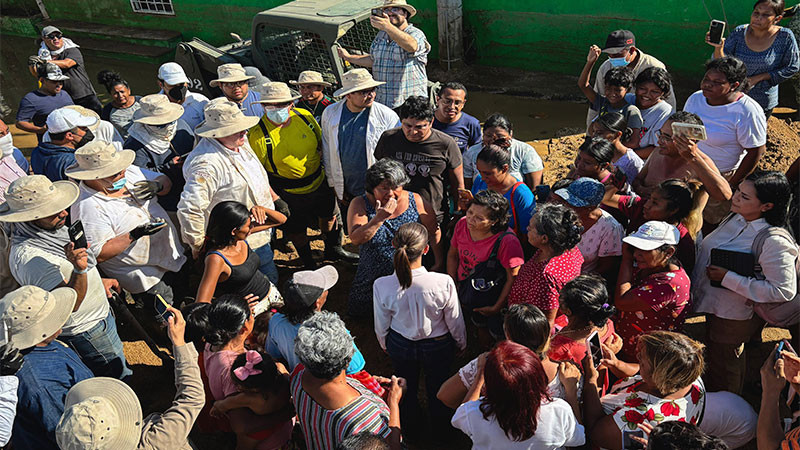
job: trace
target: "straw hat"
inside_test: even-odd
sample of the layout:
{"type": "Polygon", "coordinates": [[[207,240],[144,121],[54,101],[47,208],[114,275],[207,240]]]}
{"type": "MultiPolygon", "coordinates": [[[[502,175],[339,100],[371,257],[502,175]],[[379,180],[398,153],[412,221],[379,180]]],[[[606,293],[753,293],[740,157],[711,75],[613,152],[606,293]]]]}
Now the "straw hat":
{"type": "Polygon", "coordinates": [[[142,97],[139,101],[140,108],[133,114],[133,120],[136,122],[149,125],[162,125],[170,123],[180,118],[184,112],[184,108],[180,105],[175,103],[171,103],[166,95],[162,94],[152,94],[142,97]]]}
{"type": "Polygon", "coordinates": [[[381,8],[399,7],[407,11],[409,14],[408,19],[416,15],[417,11],[415,8],[407,3],[406,0],[384,0],[384,2],[381,6],[381,8]]]}
{"type": "Polygon", "coordinates": [[[69,177],[78,180],[96,180],[102,178],[113,176],[126,169],[132,164],[135,158],[135,152],[131,150],[125,150],[117,151],[114,145],[100,141],[93,141],[76,150],[74,154],[77,162],[66,169],[65,174],[69,177]]]}
{"type": "Polygon", "coordinates": [[[79,195],[79,188],[74,182],[64,180],[52,182],[44,175],[32,175],[19,178],[12,182],[6,190],[5,195],[6,201],[0,205],[0,222],[27,222],[54,215],[66,209],[76,201],[79,195]]]}
{"type": "Polygon", "coordinates": [[[340,97],[350,93],[379,86],[385,84],[384,82],[375,81],[369,71],[363,68],[356,68],[345,73],[342,77],[342,88],[333,93],[335,97],[340,97]]]}
{"type": "Polygon", "coordinates": [[[250,128],[256,125],[260,119],[259,117],[245,116],[242,112],[238,105],[224,98],[218,98],[209,102],[209,104],[204,108],[205,120],[198,125],[195,129],[195,134],[200,137],[209,138],[217,138],[226,137],[250,128]]]}
{"type": "Polygon", "coordinates": [[[117,379],[106,377],[94,377],[82,381],[74,385],[67,393],[64,411],[55,430],[57,445],[63,450],[98,450],[102,449],[117,450],[135,449],[140,441],[143,420],[141,406],[135,392],[123,382],[117,379]]]}
{"type": "Polygon", "coordinates": [[[303,84],[321,85],[326,87],[330,87],[331,83],[324,81],[321,73],[316,71],[308,70],[300,73],[297,80],[290,80],[289,83],[295,85],[305,85],[303,84]]]}
{"type": "Polygon", "coordinates": [[[62,108],[70,109],[76,111],[83,116],[88,118],[90,117],[95,120],[94,124],[87,126],[93,133],[99,128],[101,118],[96,112],[92,110],[79,105],[67,105],[62,108]]]}
{"type": "Polygon", "coordinates": [[[218,66],[217,69],[218,79],[212,80],[208,83],[211,87],[215,87],[224,82],[234,82],[250,80],[256,78],[253,76],[248,76],[245,71],[242,65],[238,63],[231,63],[218,66]]]}
{"type": "Polygon", "coordinates": [[[1,299],[0,303],[5,310],[2,316],[3,321],[8,324],[11,343],[17,348],[21,350],[35,346],[57,332],[66,322],[71,314],[78,295],[72,288],[66,287],[56,288],[51,293],[36,286],[23,286],[11,292],[1,299]]]}
{"type": "Polygon", "coordinates": [[[294,95],[286,83],[280,82],[268,82],[254,88],[260,95],[260,100],[254,103],[283,103],[296,100],[301,96],[297,95],[294,95]]]}

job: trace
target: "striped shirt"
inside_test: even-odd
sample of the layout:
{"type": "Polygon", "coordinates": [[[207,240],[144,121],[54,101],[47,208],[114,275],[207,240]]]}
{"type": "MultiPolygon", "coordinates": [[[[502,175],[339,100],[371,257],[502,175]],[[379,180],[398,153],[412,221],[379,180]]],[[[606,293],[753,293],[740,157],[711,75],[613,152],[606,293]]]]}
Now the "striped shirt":
{"type": "Polygon", "coordinates": [[[417,50],[412,53],[401,48],[397,42],[393,41],[385,31],[379,31],[371,45],[370,52],[373,62],[372,69],[375,80],[386,82],[386,85],[378,86],[375,101],[393,109],[398,107],[410,96],[427,96],[427,76],[426,72],[427,56],[431,48],[423,31],[410,24],[403,30],[417,41],[417,50]]]}
{"type": "Polygon", "coordinates": [[[390,434],[388,406],[380,398],[363,386],[357,381],[346,377],[347,384],[358,391],[361,395],[342,408],[334,410],[328,410],[321,406],[307,393],[302,389],[302,376],[305,370],[303,364],[298,364],[291,376],[291,389],[294,406],[304,435],[306,446],[309,450],[333,450],[343,440],[351,435],[366,431],[385,438],[390,434]]]}
{"type": "Polygon", "coordinates": [[[780,450],[800,450],[800,427],[796,427],[791,430],[785,435],[785,440],[781,444],[780,450]]]}

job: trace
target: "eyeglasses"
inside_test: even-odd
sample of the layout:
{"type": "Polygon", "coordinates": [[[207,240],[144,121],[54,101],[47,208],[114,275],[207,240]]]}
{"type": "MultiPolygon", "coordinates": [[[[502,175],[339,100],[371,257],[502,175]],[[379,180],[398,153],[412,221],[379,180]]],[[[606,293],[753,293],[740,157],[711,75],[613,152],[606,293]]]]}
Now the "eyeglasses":
{"type": "Polygon", "coordinates": [[[382,11],[385,12],[390,12],[398,14],[400,13],[404,13],[406,11],[402,8],[398,7],[389,7],[387,8],[383,8],[382,11]]]}
{"type": "Polygon", "coordinates": [[[440,100],[444,105],[449,106],[453,105],[458,106],[463,106],[465,103],[465,101],[448,99],[442,98],[444,99],[440,99],[440,100]]]}
{"type": "Polygon", "coordinates": [[[61,33],[55,32],[46,36],[47,39],[53,40],[62,38],[63,34],[61,33]]]}
{"type": "Polygon", "coordinates": [[[663,139],[665,143],[666,142],[672,142],[673,140],[673,136],[665,133],[662,133],[661,130],[656,130],[656,135],[658,139],[663,139]]]}
{"type": "Polygon", "coordinates": [[[376,90],[376,88],[369,88],[371,89],[366,89],[353,92],[355,93],[353,94],[358,94],[364,97],[370,96],[371,94],[375,94],[376,90]]]}
{"type": "Polygon", "coordinates": [[[227,82],[223,82],[221,83],[223,87],[240,87],[245,85],[249,83],[245,80],[241,80],[243,81],[227,82]]]}

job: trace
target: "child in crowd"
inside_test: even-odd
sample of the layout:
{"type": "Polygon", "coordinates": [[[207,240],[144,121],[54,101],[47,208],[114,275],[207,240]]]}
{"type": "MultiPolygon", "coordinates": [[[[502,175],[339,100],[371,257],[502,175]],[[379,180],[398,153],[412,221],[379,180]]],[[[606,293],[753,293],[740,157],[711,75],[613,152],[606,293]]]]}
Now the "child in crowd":
{"type": "Polygon", "coordinates": [[[600,116],[590,125],[588,135],[603,138],[611,142],[614,150],[614,154],[611,161],[616,170],[622,171],[626,176],[629,181],[635,179],[644,165],[644,161],[639,156],[636,152],[622,143],[629,141],[633,132],[628,126],[627,121],[623,115],[615,112],[611,112],[600,116]]]}
{"type": "Polygon", "coordinates": [[[282,364],[274,361],[268,354],[252,350],[246,352],[236,357],[231,368],[231,378],[240,390],[240,393],[216,401],[211,411],[211,415],[216,417],[236,408],[248,408],[256,414],[263,415],[278,411],[290,403],[288,373],[282,364]]]}
{"type": "Polygon", "coordinates": [[[673,107],[666,101],[671,91],[671,77],[665,69],[657,67],[649,67],[638,74],[634,80],[635,93],[627,93],[625,97],[626,102],[634,105],[639,109],[642,116],[643,125],[640,130],[639,148],[635,148],[636,152],[642,159],[646,159],[658,144],[657,132],[673,112],[673,107]]]}

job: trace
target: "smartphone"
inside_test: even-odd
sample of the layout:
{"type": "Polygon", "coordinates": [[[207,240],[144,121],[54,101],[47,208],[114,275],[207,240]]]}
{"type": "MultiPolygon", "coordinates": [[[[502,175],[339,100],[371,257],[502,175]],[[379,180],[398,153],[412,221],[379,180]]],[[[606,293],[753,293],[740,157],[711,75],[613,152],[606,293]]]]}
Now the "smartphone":
{"type": "Polygon", "coordinates": [[[634,436],[644,438],[644,431],[639,429],[634,430],[630,430],[624,429],[622,436],[622,450],[643,450],[644,448],[643,444],[631,438],[634,436]]]}
{"type": "Polygon", "coordinates": [[[156,295],[155,307],[157,314],[164,319],[165,323],[173,314],[173,313],[167,310],[170,306],[163,298],[160,294],[156,295]]]}
{"type": "Polygon", "coordinates": [[[591,352],[595,368],[598,367],[602,358],[602,351],[601,347],[600,338],[596,330],[587,339],[587,350],[591,352]]]}
{"type": "Polygon", "coordinates": [[[383,16],[383,10],[380,8],[375,8],[371,10],[371,15],[376,16],[383,16]]]}
{"type": "Polygon", "coordinates": [[[687,123],[673,122],[671,126],[674,136],[684,136],[689,139],[697,141],[707,139],[706,128],[702,125],[689,124],[687,123]]]}
{"type": "Polygon", "coordinates": [[[709,42],[716,44],[721,44],[722,38],[725,28],[725,22],[717,20],[713,20],[710,22],[709,33],[709,42]]]}
{"type": "Polygon", "coordinates": [[[784,349],[785,345],[785,341],[781,340],[778,345],[777,350],[776,348],[775,359],[776,361],[781,358],[781,353],[784,349]]]}
{"type": "Polygon", "coordinates": [[[83,248],[87,248],[88,246],[84,231],[82,224],[80,220],[76,220],[68,229],[68,232],[70,240],[74,245],[75,249],[83,248]]]}
{"type": "Polygon", "coordinates": [[[541,184],[536,186],[535,191],[535,198],[538,203],[544,203],[548,201],[550,195],[551,189],[551,185],[545,185],[541,184]]]}
{"type": "Polygon", "coordinates": [[[167,226],[167,222],[162,219],[156,218],[151,221],[151,222],[147,224],[147,226],[150,232],[150,234],[153,234],[161,229],[166,227],[167,226]]]}

